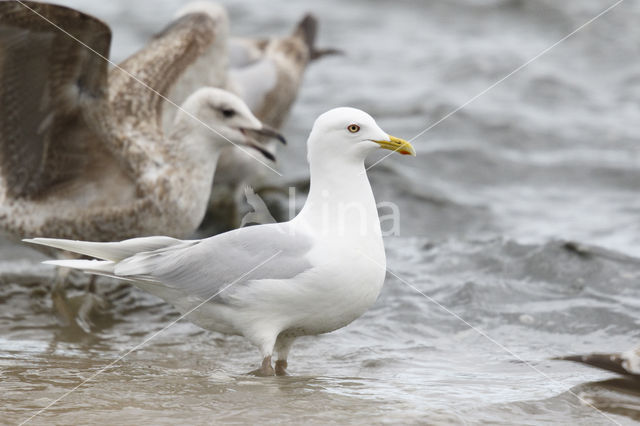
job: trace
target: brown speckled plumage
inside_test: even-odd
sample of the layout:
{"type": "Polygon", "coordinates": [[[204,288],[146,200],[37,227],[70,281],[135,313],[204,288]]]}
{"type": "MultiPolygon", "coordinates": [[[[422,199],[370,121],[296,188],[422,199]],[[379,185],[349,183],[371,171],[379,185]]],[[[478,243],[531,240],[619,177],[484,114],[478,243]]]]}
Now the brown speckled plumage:
{"type": "Polygon", "coordinates": [[[272,127],[280,128],[286,118],[297,95],[306,68],[310,61],[323,55],[317,53],[314,45],[317,31],[317,19],[311,15],[306,15],[298,24],[291,35],[283,37],[276,37],[265,40],[258,39],[252,40],[243,40],[257,56],[254,60],[269,60],[274,64],[276,71],[276,83],[265,95],[260,105],[255,108],[254,112],[259,119],[272,127]]]}
{"type": "MultiPolygon", "coordinates": [[[[251,67],[260,62],[267,62],[275,73],[275,81],[264,78],[260,99],[245,99],[258,119],[275,128],[280,128],[286,119],[296,98],[307,67],[310,62],[325,55],[339,52],[334,49],[317,50],[315,43],[317,28],[317,19],[311,15],[306,15],[297,25],[292,33],[283,37],[274,37],[266,39],[235,39],[234,41],[244,53],[246,60],[244,66],[251,67]]],[[[213,226],[217,231],[231,229],[239,225],[238,209],[239,191],[243,184],[248,184],[258,190],[272,182],[275,175],[267,168],[257,165],[236,149],[231,148],[222,153],[219,161],[207,215],[203,226],[213,226]]],[[[235,91],[242,96],[243,86],[234,86],[233,80],[228,90],[235,91]]],[[[275,142],[267,142],[269,149],[276,150],[275,142]]]]}
{"type": "Polygon", "coordinates": [[[189,64],[213,41],[213,24],[205,14],[191,14],[180,19],[142,50],[124,62],[121,67],[158,92],[151,91],[120,69],[109,70],[107,62],[33,12],[31,8],[104,56],[109,56],[111,32],[106,24],[88,15],[65,7],[25,1],[29,9],[14,1],[0,2],[0,229],[13,238],[38,236],[103,241],[158,234],[185,237],[193,232],[202,218],[199,199],[208,196],[207,191],[190,191],[189,182],[201,178],[197,170],[193,170],[162,132],[162,97],[189,64]]]}

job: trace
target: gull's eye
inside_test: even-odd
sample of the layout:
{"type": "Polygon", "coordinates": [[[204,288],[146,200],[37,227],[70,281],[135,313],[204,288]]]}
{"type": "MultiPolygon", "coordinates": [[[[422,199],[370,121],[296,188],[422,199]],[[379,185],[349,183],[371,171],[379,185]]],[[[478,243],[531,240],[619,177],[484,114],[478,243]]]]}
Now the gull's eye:
{"type": "Polygon", "coordinates": [[[222,108],[222,113],[225,118],[232,118],[236,113],[233,109],[225,108],[223,110],[222,108]]]}
{"type": "Polygon", "coordinates": [[[357,133],[360,129],[360,126],[359,126],[355,124],[350,124],[347,128],[349,132],[353,133],[357,133]]]}

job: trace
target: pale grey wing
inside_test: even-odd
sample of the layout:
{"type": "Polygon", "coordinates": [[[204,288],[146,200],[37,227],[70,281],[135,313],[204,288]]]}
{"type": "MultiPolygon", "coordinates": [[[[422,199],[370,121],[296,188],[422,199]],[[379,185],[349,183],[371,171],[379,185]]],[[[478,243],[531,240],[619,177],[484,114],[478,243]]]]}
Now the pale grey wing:
{"type": "MultiPolygon", "coordinates": [[[[151,252],[141,253],[125,260],[115,266],[115,276],[161,283],[166,286],[177,289],[187,295],[207,300],[229,285],[240,286],[251,280],[276,279],[285,279],[292,278],[307,270],[312,266],[306,256],[312,246],[313,240],[309,237],[298,233],[294,235],[287,231],[287,224],[269,224],[238,229],[196,242],[186,240],[183,244],[151,252]]],[[[224,295],[220,294],[220,299],[224,300],[224,295]]]]}
{"type": "Polygon", "coordinates": [[[88,143],[97,140],[91,117],[102,115],[100,111],[105,107],[107,70],[108,63],[99,56],[108,57],[111,33],[107,25],[93,17],[65,7],[27,1],[19,2],[0,2],[0,169],[9,197],[35,197],[57,184],[71,179],[81,173],[89,161],[88,143]],[[57,26],[64,29],[65,35],[57,26]]]}
{"type": "Polygon", "coordinates": [[[143,48],[110,71],[109,75],[110,97],[115,121],[123,126],[135,129],[154,138],[161,135],[163,104],[172,87],[189,67],[214,42],[216,34],[214,21],[205,13],[196,13],[186,15],[174,21],[143,48]]]}

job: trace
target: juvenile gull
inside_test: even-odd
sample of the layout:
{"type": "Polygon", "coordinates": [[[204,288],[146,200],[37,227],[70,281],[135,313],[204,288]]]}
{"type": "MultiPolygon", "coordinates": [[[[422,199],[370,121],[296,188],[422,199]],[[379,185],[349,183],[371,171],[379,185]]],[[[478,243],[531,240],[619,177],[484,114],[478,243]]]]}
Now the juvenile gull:
{"type": "MultiPolygon", "coordinates": [[[[229,43],[230,65],[227,81],[227,88],[240,96],[262,122],[279,129],[286,119],[297,96],[307,67],[312,61],[329,54],[338,53],[336,49],[320,49],[316,47],[317,19],[308,13],[297,25],[292,33],[285,36],[260,39],[242,38],[231,38],[229,43]]],[[[277,184],[277,176],[265,168],[259,168],[252,164],[235,147],[227,147],[221,156],[207,218],[205,224],[212,218],[218,224],[226,219],[228,228],[237,227],[239,216],[237,212],[238,206],[243,205],[241,187],[247,184],[259,191],[265,187],[277,184]]],[[[268,149],[275,154],[277,147],[273,141],[265,141],[268,149]]]]}
{"type": "Polygon", "coordinates": [[[77,239],[112,240],[162,233],[183,238],[194,232],[204,216],[218,158],[223,147],[231,142],[265,151],[256,141],[258,133],[281,137],[258,120],[238,97],[220,89],[202,88],[189,97],[176,117],[171,132],[165,136],[161,127],[162,93],[166,93],[180,74],[215,34],[213,23],[207,16],[191,15],[181,22],[182,37],[165,43],[160,39],[125,62],[123,66],[139,80],[119,69],[108,72],[107,58],[112,33],[107,25],[93,17],[69,8],[32,2],[0,2],[0,230],[12,237],[43,235],[77,239]],[[71,37],[84,42],[92,51],[71,37]],[[65,34],[52,23],[70,33],[65,34]]]}
{"type": "Polygon", "coordinates": [[[340,53],[335,49],[318,49],[316,43],[318,21],[313,15],[307,14],[298,23],[292,33],[286,36],[259,39],[245,38],[231,38],[229,42],[229,71],[227,88],[240,96],[261,120],[276,128],[281,126],[286,118],[297,96],[304,74],[309,63],[326,55],[340,53]]]}
{"type": "MultiPolygon", "coordinates": [[[[214,2],[204,1],[190,2],[180,9],[171,23],[159,33],[154,36],[147,49],[152,54],[157,52],[153,44],[179,43],[184,37],[184,31],[190,32],[197,20],[208,20],[214,29],[215,35],[203,41],[202,46],[194,60],[189,63],[174,83],[168,92],[168,98],[177,104],[181,104],[191,93],[204,86],[226,88],[227,82],[229,59],[228,49],[229,41],[229,19],[226,9],[221,5],[214,2]]],[[[166,103],[163,106],[163,120],[165,131],[168,129],[178,111],[172,104],[166,103]]]]}
{"type": "MultiPolygon", "coordinates": [[[[275,128],[281,127],[297,96],[306,68],[311,61],[330,54],[339,53],[334,49],[320,49],[316,47],[317,19],[309,13],[298,23],[292,33],[285,36],[257,38],[229,37],[229,17],[223,5],[209,1],[195,1],[184,6],[176,13],[175,20],[154,38],[167,41],[181,37],[181,23],[196,16],[205,17],[216,23],[216,36],[187,68],[170,90],[168,97],[179,104],[189,93],[203,85],[224,87],[240,96],[248,105],[254,114],[264,123],[275,128]]],[[[250,157],[235,147],[229,146],[221,154],[205,226],[214,224],[216,230],[233,228],[239,226],[238,206],[243,203],[240,188],[247,184],[259,190],[267,184],[273,184],[277,175],[265,167],[256,167],[250,157]]],[[[175,108],[168,104],[162,109],[166,124],[175,115],[175,108]]],[[[277,143],[261,138],[266,149],[275,155],[277,143]]]]}
{"type": "MultiPolygon", "coordinates": [[[[184,237],[192,233],[202,219],[220,150],[230,142],[262,150],[255,140],[258,134],[281,137],[254,117],[245,104],[236,96],[220,89],[204,88],[193,93],[179,112],[168,135],[160,129],[162,96],[200,48],[201,40],[214,36],[210,20],[196,16],[179,43],[156,44],[124,62],[125,68],[140,80],[119,69],[107,73],[108,62],[17,2],[1,2],[0,7],[0,188],[0,226],[14,236],[45,234],[68,238],[110,240],[163,232],[173,236],[184,237]]],[[[108,26],[95,18],[69,8],[25,1],[27,6],[61,27],[102,55],[108,56],[111,33],[108,26]]]]}
{"type": "Polygon", "coordinates": [[[185,241],[163,237],[140,238],[114,243],[99,243],[40,238],[26,241],[92,256],[101,260],[50,261],[50,263],[131,281],[135,285],[168,301],[195,323],[206,329],[243,336],[259,348],[263,364],[252,373],[259,375],[286,375],[287,359],[293,341],[299,336],[326,333],[345,326],[363,314],[376,300],[384,281],[386,260],[376,205],[364,166],[365,157],[376,149],[385,148],[409,155],[416,155],[409,142],[386,135],[368,114],[354,108],[336,108],[322,115],[316,120],[308,140],[308,159],[310,166],[311,186],[308,200],[299,215],[289,222],[261,225],[238,229],[208,239],[185,241]],[[277,356],[274,370],[271,360],[275,352],[277,356]]]}

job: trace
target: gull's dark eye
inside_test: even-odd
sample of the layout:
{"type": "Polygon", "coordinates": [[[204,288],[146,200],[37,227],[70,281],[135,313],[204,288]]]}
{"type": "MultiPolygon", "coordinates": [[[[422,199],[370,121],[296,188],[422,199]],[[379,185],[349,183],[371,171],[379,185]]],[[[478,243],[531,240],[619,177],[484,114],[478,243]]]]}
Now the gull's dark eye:
{"type": "Polygon", "coordinates": [[[360,129],[360,126],[359,126],[355,124],[350,124],[347,128],[349,132],[353,133],[357,133],[360,129]]]}
{"type": "Polygon", "coordinates": [[[225,118],[232,118],[236,113],[233,109],[225,108],[223,110],[222,108],[222,113],[225,118]]]}

